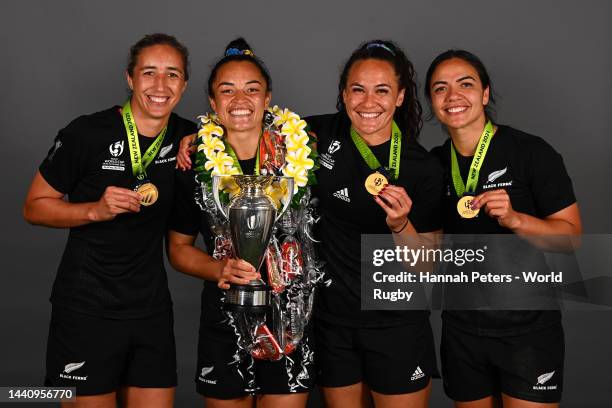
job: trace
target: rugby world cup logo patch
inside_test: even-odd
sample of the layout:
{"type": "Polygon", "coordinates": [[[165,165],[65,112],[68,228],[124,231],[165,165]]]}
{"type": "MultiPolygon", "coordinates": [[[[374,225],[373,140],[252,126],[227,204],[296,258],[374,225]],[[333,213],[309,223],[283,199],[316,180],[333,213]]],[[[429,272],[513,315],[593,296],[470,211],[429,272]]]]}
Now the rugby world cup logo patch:
{"type": "Polygon", "coordinates": [[[124,141],[119,141],[110,145],[109,148],[110,153],[113,157],[117,157],[119,156],[123,153],[124,145],[124,141]]]}
{"type": "Polygon", "coordinates": [[[328,148],[328,152],[330,155],[334,153],[340,149],[341,145],[340,141],[336,140],[333,140],[329,146],[328,148]]]}

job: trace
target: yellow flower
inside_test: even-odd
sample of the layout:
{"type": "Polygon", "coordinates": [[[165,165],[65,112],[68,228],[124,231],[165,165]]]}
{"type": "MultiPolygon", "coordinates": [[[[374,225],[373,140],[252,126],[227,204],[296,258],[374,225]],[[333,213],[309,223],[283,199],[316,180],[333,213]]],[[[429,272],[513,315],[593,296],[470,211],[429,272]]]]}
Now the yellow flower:
{"type": "Polygon", "coordinates": [[[207,135],[213,135],[222,136],[224,132],[222,128],[214,123],[210,122],[201,127],[201,128],[198,132],[198,136],[207,135]]]}
{"type": "Polygon", "coordinates": [[[300,117],[298,115],[291,111],[285,108],[284,110],[279,110],[274,120],[274,125],[280,127],[284,127],[284,126],[287,122],[296,121],[300,121],[300,117]]]}
{"type": "MultiPolygon", "coordinates": [[[[235,181],[233,177],[222,177],[220,183],[219,188],[223,191],[229,192],[231,198],[240,191],[240,187],[238,185],[235,181]]],[[[239,170],[235,167],[231,167],[226,175],[232,175],[239,174],[239,170]]]]}
{"type": "Polygon", "coordinates": [[[283,169],[283,175],[294,178],[294,193],[297,193],[299,187],[305,187],[308,181],[307,172],[306,168],[293,166],[292,164],[287,164],[283,169]]]}
{"type": "Polygon", "coordinates": [[[227,174],[226,166],[233,167],[233,159],[226,153],[221,151],[216,154],[214,154],[206,158],[210,159],[205,163],[205,169],[208,170],[214,169],[212,174],[227,174]]]}
{"type": "Polygon", "coordinates": [[[217,167],[213,167],[213,169],[211,173],[211,175],[232,175],[239,174],[239,170],[234,166],[229,166],[225,165],[227,166],[217,167]]]}
{"type": "Polygon", "coordinates": [[[302,148],[297,150],[288,152],[286,156],[286,162],[294,167],[302,168],[307,170],[311,169],[314,165],[314,161],[308,157],[309,153],[310,153],[309,148],[302,148]]]}
{"type": "Polygon", "coordinates": [[[268,196],[272,198],[278,208],[280,207],[282,199],[287,198],[287,179],[281,179],[280,182],[275,182],[268,186],[265,191],[268,196]]]}
{"type": "Polygon", "coordinates": [[[278,105],[274,105],[273,107],[269,109],[275,116],[279,114],[282,110],[278,105]]]}
{"type": "Polygon", "coordinates": [[[201,115],[197,117],[203,125],[211,122],[217,122],[217,116],[214,112],[210,112],[203,115],[201,115]]]}
{"type": "Polygon", "coordinates": [[[219,138],[209,135],[207,135],[202,138],[202,143],[198,146],[197,150],[200,151],[204,150],[206,157],[210,159],[216,151],[222,151],[226,148],[224,144],[219,138]]]}
{"type": "Polygon", "coordinates": [[[295,133],[290,135],[286,137],[285,143],[288,151],[294,151],[298,149],[303,147],[307,147],[309,139],[308,134],[302,130],[301,132],[295,133]]]}

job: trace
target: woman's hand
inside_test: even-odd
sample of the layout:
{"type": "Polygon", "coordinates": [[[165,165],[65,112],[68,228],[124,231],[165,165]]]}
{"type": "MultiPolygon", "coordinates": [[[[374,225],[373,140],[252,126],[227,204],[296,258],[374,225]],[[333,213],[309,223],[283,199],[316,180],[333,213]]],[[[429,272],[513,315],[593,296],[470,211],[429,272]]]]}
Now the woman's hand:
{"type": "Polygon", "coordinates": [[[107,221],[114,219],[118,214],[127,213],[134,213],[140,211],[140,206],[141,194],[129,189],[112,186],[108,186],[105,190],[103,196],[96,202],[94,204],[88,214],[89,218],[94,222],[107,221]]]}
{"type": "Polygon", "coordinates": [[[218,287],[222,289],[229,289],[231,284],[236,284],[245,285],[249,283],[249,281],[260,278],[260,274],[256,272],[255,268],[249,263],[240,259],[228,259],[230,258],[222,260],[222,264],[218,279],[218,287]]]}
{"type": "Polygon", "coordinates": [[[513,210],[510,198],[506,190],[502,189],[497,189],[485,192],[475,197],[472,201],[472,208],[475,209],[483,208],[487,215],[497,220],[498,224],[503,227],[514,230],[520,227],[520,220],[519,213],[513,210]]]}
{"type": "Polygon", "coordinates": [[[176,167],[184,171],[190,169],[192,165],[192,162],[190,156],[195,150],[195,145],[193,144],[196,138],[196,134],[192,134],[182,138],[176,158],[177,159],[177,163],[176,167]]]}
{"type": "Polygon", "coordinates": [[[386,212],[386,222],[391,231],[398,233],[405,228],[408,223],[407,217],[410,212],[412,205],[412,201],[403,187],[391,185],[386,185],[383,189],[374,199],[377,203],[386,212]]]}

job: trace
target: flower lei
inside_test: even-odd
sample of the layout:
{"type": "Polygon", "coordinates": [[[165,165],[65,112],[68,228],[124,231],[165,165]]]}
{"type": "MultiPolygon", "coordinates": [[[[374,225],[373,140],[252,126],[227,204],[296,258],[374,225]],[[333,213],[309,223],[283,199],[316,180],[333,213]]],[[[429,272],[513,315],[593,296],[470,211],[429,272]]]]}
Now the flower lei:
{"type": "MultiPolygon", "coordinates": [[[[319,168],[315,146],[316,140],[309,136],[307,124],[295,112],[275,106],[266,110],[264,117],[264,132],[272,132],[280,136],[284,143],[285,161],[280,169],[283,176],[294,177],[294,196],[292,202],[292,207],[297,207],[308,186],[317,183],[313,172],[319,168]]],[[[233,175],[241,173],[233,158],[226,151],[223,126],[219,123],[217,115],[211,112],[198,117],[200,126],[196,140],[197,150],[194,170],[198,180],[209,189],[212,183],[212,175],[233,175]]],[[[222,200],[226,201],[236,192],[236,186],[229,183],[221,183],[222,200]]]]}

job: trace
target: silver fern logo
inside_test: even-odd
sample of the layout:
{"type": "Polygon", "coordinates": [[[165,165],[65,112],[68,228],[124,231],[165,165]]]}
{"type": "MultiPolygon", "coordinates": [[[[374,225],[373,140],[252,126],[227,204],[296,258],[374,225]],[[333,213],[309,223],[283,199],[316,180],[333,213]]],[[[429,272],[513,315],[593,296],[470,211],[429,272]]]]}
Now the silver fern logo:
{"type": "Polygon", "coordinates": [[[506,168],[490,173],[487,180],[487,184],[490,183],[494,182],[496,180],[500,177],[504,175],[507,171],[507,166],[506,168]]]}
{"type": "Polygon", "coordinates": [[[204,377],[210,373],[214,370],[214,366],[209,366],[211,367],[204,367],[202,368],[200,376],[203,377],[204,377]]]}
{"type": "Polygon", "coordinates": [[[62,145],[62,144],[61,140],[56,140],[54,146],[52,149],[48,157],[48,161],[52,161],[57,151],[62,145]]]}
{"type": "Polygon", "coordinates": [[[204,378],[213,371],[214,367],[215,366],[211,366],[209,367],[203,367],[200,374],[198,379],[202,382],[213,385],[216,385],[217,381],[216,379],[212,380],[213,379],[204,378]]]}
{"type": "Polygon", "coordinates": [[[555,373],[555,371],[551,372],[540,375],[537,379],[537,385],[543,385],[551,379],[555,373]]]}
{"type": "Polygon", "coordinates": [[[79,369],[80,368],[85,364],[85,361],[78,363],[71,363],[66,365],[64,371],[67,375],[68,374],[79,369]]]}
{"type": "Polygon", "coordinates": [[[171,144],[167,146],[162,148],[160,151],[159,156],[159,158],[164,158],[171,150],[173,146],[173,144],[171,144]]]}

